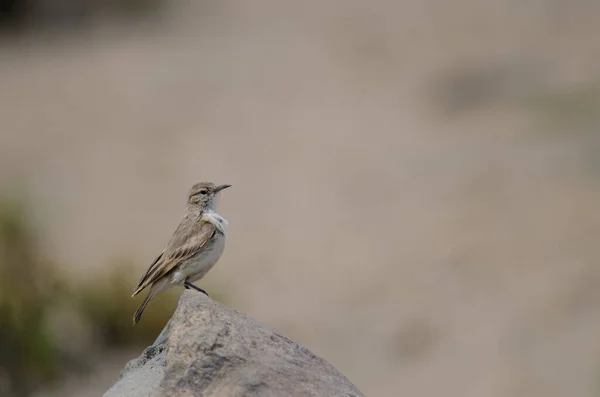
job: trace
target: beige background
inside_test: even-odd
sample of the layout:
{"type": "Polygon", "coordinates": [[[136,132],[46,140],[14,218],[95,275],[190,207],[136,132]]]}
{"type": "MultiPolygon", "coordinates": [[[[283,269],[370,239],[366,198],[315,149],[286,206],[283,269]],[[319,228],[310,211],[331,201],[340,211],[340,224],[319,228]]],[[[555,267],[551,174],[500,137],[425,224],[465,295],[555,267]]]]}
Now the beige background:
{"type": "MultiPolygon", "coordinates": [[[[68,37],[5,39],[0,50],[0,187],[30,189],[44,232],[46,251],[75,278],[94,279],[114,258],[131,258],[140,274],[163,247],[182,215],[186,191],[193,182],[207,180],[234,185],[222,195],[220,211],[230,222],[230,236],[225,255],[203,284],[228,292],[233,305],[308,347],[334,364],[368,396],[597,396],[600,365],[599,175],[600,133],[598,127],[600,52],[597,21],[599,7],[591,2],[429,1],[320,2],[233,1],[178,2],[162,20],[149,25],[98,25],[93,29],[68,37]]],[[[112,357],[95,395],[113,382],[128,357],[112,357]]]]}

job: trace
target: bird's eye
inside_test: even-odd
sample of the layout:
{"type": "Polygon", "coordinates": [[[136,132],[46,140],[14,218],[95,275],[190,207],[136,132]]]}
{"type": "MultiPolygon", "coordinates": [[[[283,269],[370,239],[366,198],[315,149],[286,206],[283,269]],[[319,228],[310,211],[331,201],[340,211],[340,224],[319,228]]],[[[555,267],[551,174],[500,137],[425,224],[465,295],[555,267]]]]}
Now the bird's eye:
{"type": "Polygon", "coordinates": [[[206,189],[203,189],[198,192],[202,195],[206,195],[208,193],[206,189]]]}

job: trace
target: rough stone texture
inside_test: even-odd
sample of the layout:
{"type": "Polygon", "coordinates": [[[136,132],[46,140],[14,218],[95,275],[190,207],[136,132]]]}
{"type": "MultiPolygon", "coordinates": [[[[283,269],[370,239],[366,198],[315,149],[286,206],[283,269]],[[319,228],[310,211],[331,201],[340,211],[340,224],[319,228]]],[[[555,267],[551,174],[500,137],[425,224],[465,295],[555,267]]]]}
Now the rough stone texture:
{"type": "Polygon", "coordinates": [[[146,349],[139,357],[128,363],[117,383],[105,393],[104,397],[210,396],[292,396],[296,397],[327,396],[359,397],[364,395],[332,366],[324,360],[293,341],[276,333],[247,316],[229,308],[195,291],[185,291],[182,295],[176,312],[154,344],[146,349]]]}

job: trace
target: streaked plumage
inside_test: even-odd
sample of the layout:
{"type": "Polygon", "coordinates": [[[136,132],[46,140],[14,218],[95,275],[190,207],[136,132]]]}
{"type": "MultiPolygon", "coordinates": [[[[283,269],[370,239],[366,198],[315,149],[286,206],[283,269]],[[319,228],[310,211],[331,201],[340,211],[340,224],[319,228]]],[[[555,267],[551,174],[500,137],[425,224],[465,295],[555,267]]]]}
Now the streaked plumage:
{"type": "Polygon", "coordinates": [[[155,259],[139,282],[132,296],[136,295],[149,286],[150,291],[134,315],[134,324],[140,320],[142,314],[148,303],[158,295],[171,287],[178,285],[189,287],[189,284],[200,279],[216,264],[224,249],[226,237],[224,232],[229,223],[215,212],[218,192],[230,185],[217,186],[212,183],[203,182],[196,184],[190,189],[186,214],[175,231],[170,241],[160,255],[155,259]]]}

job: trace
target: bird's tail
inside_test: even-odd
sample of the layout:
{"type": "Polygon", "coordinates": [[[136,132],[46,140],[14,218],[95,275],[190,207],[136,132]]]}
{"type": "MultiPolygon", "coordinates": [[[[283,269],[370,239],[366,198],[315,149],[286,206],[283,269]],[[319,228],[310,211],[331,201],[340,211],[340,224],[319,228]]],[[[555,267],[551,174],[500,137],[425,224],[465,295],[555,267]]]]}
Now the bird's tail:
{"type": "Polygon", "coordinates": [[[151,300],[156,296],[156,292],[158,292],[153,288],[152,288],[147,295],[135,313],[133,317],[133,323],[134,325],[138,323],[146,307],[151,300]]]}

